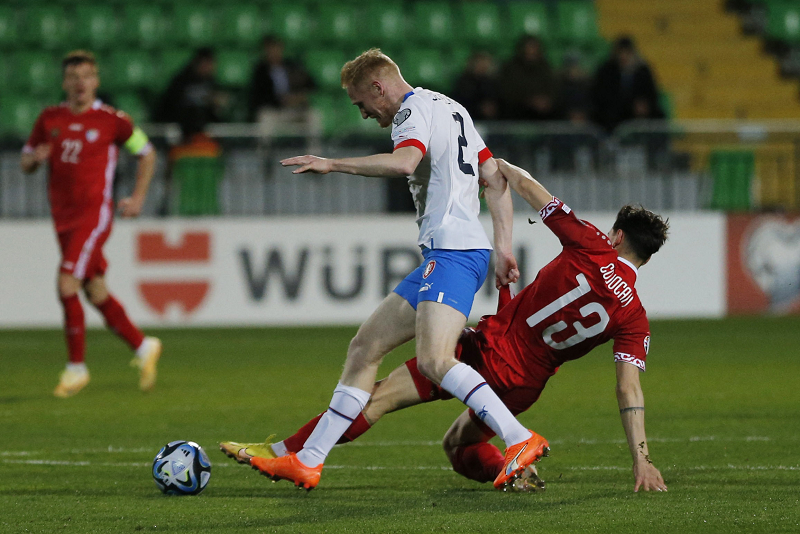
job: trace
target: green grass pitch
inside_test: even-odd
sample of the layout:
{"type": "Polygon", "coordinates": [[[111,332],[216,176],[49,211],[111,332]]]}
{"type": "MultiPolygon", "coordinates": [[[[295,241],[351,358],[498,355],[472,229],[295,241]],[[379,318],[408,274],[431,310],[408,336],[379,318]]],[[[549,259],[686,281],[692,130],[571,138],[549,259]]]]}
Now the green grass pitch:
{"type": "MultiPolygon", "coordinates": [[[[715,321],[654,321],[652,349],[643,381],[651,455],[668,483],[669,493],[632,493],[631,462],[616,408],[613,365],[608,345],[581,360],[566,364],[549,384],[539,402],[520,419],[550,440],[553,454],[541,462],[540,473],[549,485],[543,494],[503,494],[452,473],[438,442],[463,407],[456,401],[433,403],[389,415],[355,443],[333,449],[318,489],[306,494],[286,482],[274,483],[224,457],[215,446],[221,440],[259,441],[274,433],[283,438],[327,406],[354,328],[158,330],[165,346],[157,389],[148,395],[136,390],[136,371],[127,366],[130,353],[110,332],[90,331],[87,338],[92,383],[76,397],[64,401],[50,396],[64,362],[61,331],[0,331],[0,532],[615,532],[800,532],[800,318],[744,318],[715,321]],[[163,444],[174,439],[191,439],[206,447],[213,464],[210,486],[198,497],[167,497],[159,493],[150,476],[151,460],[163,444]]],[[[388,356],[381,377],[413,353],[413,344],[388,356]]]]}

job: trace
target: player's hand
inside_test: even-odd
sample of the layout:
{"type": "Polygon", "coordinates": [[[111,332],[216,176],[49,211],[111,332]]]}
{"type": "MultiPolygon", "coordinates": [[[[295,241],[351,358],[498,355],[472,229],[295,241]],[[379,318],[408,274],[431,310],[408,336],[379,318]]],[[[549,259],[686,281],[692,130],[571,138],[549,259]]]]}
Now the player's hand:
{"type": "Polygon", "coordinates": [[[496,262],[495,266],[496,288],[498,289],[502,286],[506,286],[513,282],[517,282],[519,278],[520,274],[515,256],[510,252],[501,252],[496,250],[496,262]]]}
{"type": "Polygon", "coordinates": [[[635,483],[634,492],[638,492],[640,488],[644,491],[652,491],[667,492],[667,487],[660,472],[653,464],[648,461],[642,460],[634,464],[633,468],[635,483]]]}
{"type": "Polygon", "coordinates": [[[137,217],[141,213],[145,199],[134,196],[132,196],[120,200],[118,204],[118,208],[121,214],[125,218],[137,217]]]}
{"type": "Polygon", "coordinates": [[[282,166],[298,166],[299,168],[292,170],[293,174],[297,174],[309,172],[321,174],[326,174],[331,172],[331,160],[311,155],[305,155],[285,159],[280,162],[282,166]]]}
{"type": "Polygon", "coordinates": [[[52,150],[52,145],[47,143],[38,145],[34,150],[33,155],[36,163],[40,164],[48,160],[51,154],[52,150]]]}

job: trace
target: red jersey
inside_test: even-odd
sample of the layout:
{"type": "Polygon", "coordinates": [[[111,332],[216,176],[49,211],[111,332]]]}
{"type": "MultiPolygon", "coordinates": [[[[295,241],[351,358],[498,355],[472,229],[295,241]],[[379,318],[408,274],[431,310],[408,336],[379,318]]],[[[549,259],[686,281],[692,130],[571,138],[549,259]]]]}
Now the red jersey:
{"type": "Polygon", "coordinates": [[[614,338],[614,360],[631,363],[644,371],[650,339],[649,323],[634,286],[637,275],[636,267],[616,253],[606,234],[587,222],[579,220],[565,204],[555,197],[540,212],[543,221],[557,236],[564,248],[557,257],[540,270],[535,280],[493,316],[485,316],[476,328],[485,335],[488,346],[529,384],[544,383],[564,362],[582,357],[601,344],[614,338]]]}
{"type": "Polygon", "coordinates": [[[119,148],[132,136],[134,127],[129,116],[97,100],[90,109],[80,114],[74,114],[66,104],[46,108],[37,119],[30,137],[22,151],[31,153],[38,145],[47,143],[53,145],[49,161],[49,183],[48,190],[51,210],[57,233],[85,225],[96,226],[102,219],[109,225],[112,212],[112,188],[119,148]]]}

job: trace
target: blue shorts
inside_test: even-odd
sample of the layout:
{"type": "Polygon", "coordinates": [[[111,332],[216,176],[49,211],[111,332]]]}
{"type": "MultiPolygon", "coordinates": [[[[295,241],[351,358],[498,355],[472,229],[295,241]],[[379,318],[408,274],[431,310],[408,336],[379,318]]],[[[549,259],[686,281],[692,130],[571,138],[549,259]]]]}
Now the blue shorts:
{"type": "Polygon", "coordinates": [[[465,250],[423,249],[424,262],[405,278],[393,291],[408,301],[415,310],[419,301],[433,301],[449,305],[469,318],[475,294],[481,287],[487,275],[491,250],[465,250]]]}

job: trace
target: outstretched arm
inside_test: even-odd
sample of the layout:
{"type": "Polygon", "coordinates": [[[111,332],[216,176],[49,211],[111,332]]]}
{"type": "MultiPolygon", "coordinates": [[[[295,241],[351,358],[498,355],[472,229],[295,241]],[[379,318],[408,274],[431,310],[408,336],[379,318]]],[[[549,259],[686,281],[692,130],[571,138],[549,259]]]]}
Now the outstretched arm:
{"type": "Polygon", "coordinates": [[[506,179],[513,190],[517,192],[524,199],[538,212],[554,198],[548,191],[525,170],[501,159],[496,159],[500,171],[506,179]]]}
{"type": "Polygon", "coordinates": [[[496,259],[495,273],[496,277],[496,287],[506,286],[510,283],[518,280],[519,272],[516,260],[513,255],[512,248],[513,205],[507,181],[499,170],[497,162],[493,158],[489,158],[480,165],[479,172],[481,183],[485,185],[485,198],[492,218],[494,239],[494,248],[496,259]]]}
{"type": "Polygon", "coordinates": [[[616,362],[617,385],[616,391],[622,424],[626,434],[630,452],[633,459],[633,470],[635,481],[634,491],[638,492],[640,488],[646,491],[668,491],[660,472],[653,464],[650,458],[644,427],[644,400],[639,379],[639,369],[634,365],[624,362],[616,362]]]}
{"type": "Polygon", "coordinates": [[[398,149],[389,154],[379,154],[362,157],[331,159],[309,155],[292,157],[281,161],[282,166],[299,166],[292,173],[297,174],[309,172],[313,173],[324,174],[331,172],[336,172],[373,177],[404,177],[412,174],[424,156],[420,149],[413,146],[407,146],[398,149]]]}

